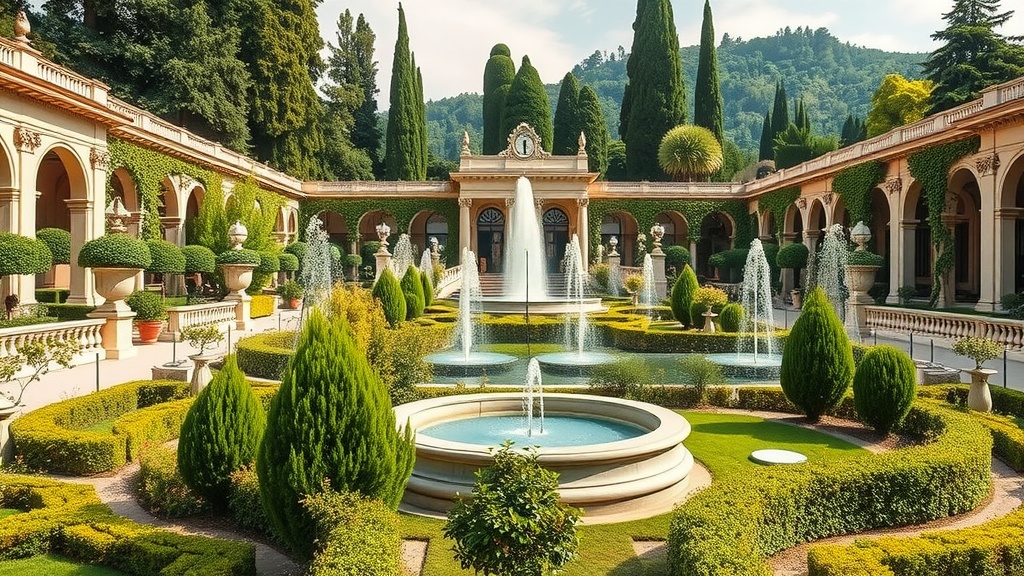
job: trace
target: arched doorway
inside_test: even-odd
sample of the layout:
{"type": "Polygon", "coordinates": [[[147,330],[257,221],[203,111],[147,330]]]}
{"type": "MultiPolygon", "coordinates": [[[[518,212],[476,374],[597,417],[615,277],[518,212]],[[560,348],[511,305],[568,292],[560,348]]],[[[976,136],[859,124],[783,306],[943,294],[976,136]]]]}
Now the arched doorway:
{"type": "Polygon", "coordinates": [[[952,300],[960,302],[975,302],[979,301],[981,280],[980,271],[981,258],[980,225],[980,213],[981,201],[979,185],[973,173],[965,168],[957,171],[951,176],[949,188],[953,196],[948,198],[944,218],[948,224],[952,226],[954,238],[954,266],[953,277],[955,293],[952,300]]]}
{"type": "Polygon", "coordinates": [[[542,217],[545,245],[546,266],[548,273],[556,273],[560,271],[560,267],[566,252],[566,246],[569,241],[569,220],[567,214],[559,208],[551,208],[544,212],[542,217]]]}
{"type": "Polygon", "coordinates": [[[732,221],[725,213],[716,212],[705,216],[701,223],[701,238],[697,245],[697,275],[707,278],[715,277],[717,271],[707,263],[712,254],[732,248],[734,229],[732,221]]]}
{"type": "Polygon", "coordinates": [[[871,193],[871,239],[868,244],[868,249],[882,256],[884,260],[883,267],[876,273],[876,283],[890,284],[891,245],[890,240],[890,213],[888,199],[883,191],[878,188],[874,188],[871,193]]]}
{"type": "Polygon", "coordinates": [[[808,210],[807,227],[805,231],[805,235],[809,240],[815,242],[809,247],[812,252],[817,250],[823,241],[825,230],[827,226],[826,212],[823,204],[819,199],[811,200],[808,210]]]}
{"type": "Polygon", "coordinates": [[[480,212],[477,219],[477,256],[481,272],[490,273],[501,273],[503,269],[505,219],[504,215],[498,208],[489,207],[480,212]]]}
{"type": "Polygon", "coordinates": [[[606,215],[602,218],[601,229],[601,242],[606,248],[605,254],[610,253],[610,241],[612,237],[616,237],[617,245],[616,249],[620,256],[620,265],[627,266],[633,266],[635,261],[636,247],[638,235],[638,225],[633,215],[623,211],[618,211],[606,215]]]}
{"type": "Polygon", "coordinates": [[[430,211],[421,211],[415,215],[410,222],[409,229],[410,240],[416,252],[417,264],[423,251],[430,248],[430,238],[436,238],[440,247],[446,246],[448,241],[448,224],[444,215],[438,212],[430,211]]]}
{"type": "MultiPolygon", "coordinates": [[[[86,201],[89,197],[83,165],[74,153],[63,147],[56,147],[45,153],[40,160],[36,180],[37,197],[34,229],[57,228],[68,230],[72,234],[71,261],[67,282],[70,292],[67,302],[74,304],[93,304],[91,276],[75,264],[81,245],[75,242],[75,238],[86,238],[103,233],[102,229],[93,232],[88,221],[92,209],[86,207],[86,201]]],[[[31,295],[19,294],[24,302],[33,302],[31,295]]],[[[102,210],[102,206],[92,208],[102,210]]]]}
{"type": "Polygon", "coordinates": [[[920,296],[929,294],[933,284],[932,274],[933,254],[931,230],[928,224],[928,209],[926,200],[918,184],[908,196],[908,200],[912,200],[913,216],[908,224],[912,226],[913,232],[912,252],[913,272],[912,277],[916,295],[920,296]]]}
{"type": "MultiPolygon", "coordinates": [[[[347,238],[348,234],[346,222],[340,213],[328,210],[319,213],[318,216],[322,223],[323,228],[327,233],[330,242],[338,246],[343,252],[347,252],[347,238]]],[[[376,240],[376,235],[374,231],[373,239],[376,240]]]]}
{"type": "Polygon", "coordinates": [[[672,211],[670,212],[662,212],[655,216],[655,222],[659,223],[664,229],[664,234],[661,242],[663,247],[672,246],[679,246],[688,247],[688,230],[687,223],[684,217],[677,212],[672,211]]]}

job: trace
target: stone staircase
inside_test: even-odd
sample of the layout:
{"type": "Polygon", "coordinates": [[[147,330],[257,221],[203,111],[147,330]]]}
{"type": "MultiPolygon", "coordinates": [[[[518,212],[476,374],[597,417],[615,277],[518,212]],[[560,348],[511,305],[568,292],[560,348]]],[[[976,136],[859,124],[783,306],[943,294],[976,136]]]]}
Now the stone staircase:
{"type": "MultiPolygon", "coordinates": [[[[497,273],[487,273],[479,275],[482,295],[485,297],[497,297],[502,295],[504,290],[504,275],[497,273]]],[[[549,295],[556,297],[564,297],[566,290],[566,283],[563,274],[547,274],[547,291],[549,295]]],[[[458,300],[460,290],[456,290],[449,298],[454,300],[458,300]]]]}

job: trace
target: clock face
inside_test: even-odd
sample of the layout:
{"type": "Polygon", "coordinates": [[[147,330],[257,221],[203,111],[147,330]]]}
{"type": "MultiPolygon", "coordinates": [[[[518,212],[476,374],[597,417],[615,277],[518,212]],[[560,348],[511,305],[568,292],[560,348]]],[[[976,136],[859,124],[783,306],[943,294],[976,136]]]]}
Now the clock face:
{"type": "Polygon", "coordinates": [[[523,158],[528,157],[533,155],[535,147],[535,142],[528,134],[522,133],[517,135],[513,144],[513,152],[518,156],[523,158]]]}

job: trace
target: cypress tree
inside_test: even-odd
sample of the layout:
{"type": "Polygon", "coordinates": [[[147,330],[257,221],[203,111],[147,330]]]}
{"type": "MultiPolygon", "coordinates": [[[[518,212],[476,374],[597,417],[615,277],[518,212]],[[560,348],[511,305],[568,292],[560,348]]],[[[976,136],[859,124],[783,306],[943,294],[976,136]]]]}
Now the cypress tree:
{"type": "Polygon", "coordinates": [[[418,105],[417,110],[417,125],[420,130],[420,153],[416,158],[419,172],[424,175],[421,179],[426,179],[426,174],[428,162],[428,141],[426,117],[426,108],[423,93],[423,80],[421,71],[415,62],[415,55],[411,54],[412,65],[416,72],[416,90],[415,101],[418,105]]]}
{"type": "Polygon", "coordinates": [[[315,534],[314,523],[299,501],[305,496],[321,492],[326,479],[333,490],[358,492],[370,498],[380,499],[393,510],[397,507],[412,468],[415,451],[408,428],[403,436],[398,431],[387,391],[373,371],[353,338],[351,330],[343,318],[328,319],[320,310],[314,309],[304,326],[293,357],[284,373],[280,390],[271,402],[267,418],[267,428],[258,454],[257,465],[262,500],[277,534],[288,547],[304,559],[312,556],[315,534]]]}
{"type": "Polygon", "coordinates": [[[389,325],[393,327],[407,318],[407,304],[399,281],[392,272],[390,267],[386,267],[377,280],[373,287],[372,292],[373,297],[381,301],[382,307],[389,325]]]}
{"type": "Polygon", "coordinates": [[[771,112],[769,111],[765,114],[759,146],[759,160],[774,160],[774,140],[772,130],[772,123],[771,112]]]}
{"type": "Polygon", "coordinates": [[[784,86],[780,79],[777,84],[771,116],[772,126],[772,138],[773,142],[790,124],[788,110],[788,104],[784,86]]]}
{"type": "Polygon", "coordinates": [[[358,15],[352,41],[352,52],[355,60],[354,65],[359,71],[360,85],[363,91],[363,103],[354,113],[354,123],[351,134],[351,140],[354,146],[366,152],[372,160],[374,173],[379,176],[383,175],[380,153],[382,135],[379,128],[377,114],[378,110],[377,95],[379,91],[377,84],[377,63],[374,59],[374,44],[376,36],[362,14],[358,15]]]}
{"type": "Polygon", "coordinates": [[[608,148],[609,136],[600,101],[592,86],[586,85],[580,91],[578,106],[580,129],[584,134],[586,139],[586,150],[588,157],[588,167],[589,171],[605,175],[608,169],[609,159],[608,148]]]}
{"type": "Polygon", "coordinates": [[[508,91],[516,75],[514,62],[510,57],[509,48],[504,44],[497,44],[491,49],[490,56],[485,66],[483,82],[483,135],[482,152],[486,155],[497,154],[507,146],[507,133],[501,134],[501,119],[508,91]]]}
{"type": "Polygon", "coordinates": [[[411,320],[417,318],[422,315],[425,306],[422,281],[421,282],[419,270],[415,266],[410,265],[401,279],[400,285],[406,304],[406,320],[411,320]]]}
{"type": "Polygon", "coordinates": [[[561,83],[558,101],[554,116],[553,129],[553,153],[559,155],[575,155],[578,150],[578,138],[581,125],[579,117],[579,106],[580,86],[574,74],[570,71],[564,77],[561,83]]]}
{"type": "Polygon", "coordinates": [[[815,287],[805,299],[801,313],[792,328],[784,347],[780,373],[780,384],[787,399],[803,411],[810,421],[817,421],[821,415],[836,407],[850,386],[854,373],[854,363],[851,345],[842,322],[837,316],[821,287],[815,287]]]}
{"type": "Polygon", "coordinates": [[[865,355],[856,370],[853,381],[854,401],[856,411],[860,419],[885,435],[903,421],[910,409],[916,394],[916,366],[908,354],[892,346],[882,345],[873,347],[865,355]]]}
{"type": "Polygon", "coordinates": [[[431,270],[425,270],[420,272],[420,276],[424,301],[424,307],[428,307],[433,303],[434,295],[434,290],[431,270]]]}
{"type": "Polygon", "coordinates": [[[211,505],[219,509],[226,509],[231,482],[230,474],[252,464],[255,460],[266,423],[265,411],[237,364],[235,354],[226,356],[223,368],[216,374],[210,384],[200,392],[190,407],[182,424],[177,453],[178,468],[185,483],[211,505]]]}
{"type": "Polygon", "coordinates": [[[508,135],[520,123],[525,122],[534,128],[541,140],[541,147],[546,151],[551,152],[553,143],[553,127],[549,101],[543,84],[537,71],[531,64],[528,56],[524,56],[519,70],[512,83],[505,101],[501,124],[501,133],[508,135]]]}
{"type": "Polygon", "coordinates": [[[385,169],[387,180],[424,180],[426,176],[425,171],[424,145],[422,141],[423,128],[420,124],[423,102],[419,95],[421,91],[409,46],[409,40],[404,11],[399,3],[399,25],[393,60],[390,97],[386,138],[385,169]]]}
{"type": "Polygon", "coordinates": [[[692,326],[696,325],[695,319],[691,318],[690,311],[694,295],[700,286],[697,278],[693,270],[688,263],[684,265],[681,273],[673,286],[670,298],[670,302],[673,315],[683,326],[692,326]]]}
{"type": "Polygon", "coordinates": [[[627,62],[627,84],[620,115],[620,133],[626,145],[627,172],[630,179],[658,181],[667,179],[658,162],[658,149],[663,136],[672,128],[686,122],[686,98],[682,70],[678,37],[674,23],[671,1],[667,0],[638,0],[637,15],[633,25],[634,35],[631,53],[627,62]]]}
{"type": "Polygon", "coordinates": [[[694,106],[694,124],[708,129],[713,133],[720,144],[724,146],[723,105],[718,70],[718,63],[711,7],[709,0],[705,0],[699,56],[696,78],[694,106]]]}

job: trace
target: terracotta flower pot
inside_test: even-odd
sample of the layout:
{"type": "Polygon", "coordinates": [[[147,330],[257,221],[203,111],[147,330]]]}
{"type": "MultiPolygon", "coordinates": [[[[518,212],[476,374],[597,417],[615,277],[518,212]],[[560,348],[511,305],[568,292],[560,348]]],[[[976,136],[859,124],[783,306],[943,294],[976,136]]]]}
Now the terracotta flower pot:
{"type": "Polygon", "coordinates": [[[293,298],[287,300],[287,304],[289,309],[294,310],[301,308],[302,298],[293,298]]]}
{"type": "Polygon", "coordinates": [[[163,326],[163,321],[159,320],[154,321],[138,321],[136,324],[138,330],[140,342],[146,344],[156,343],[163,326]]]}

